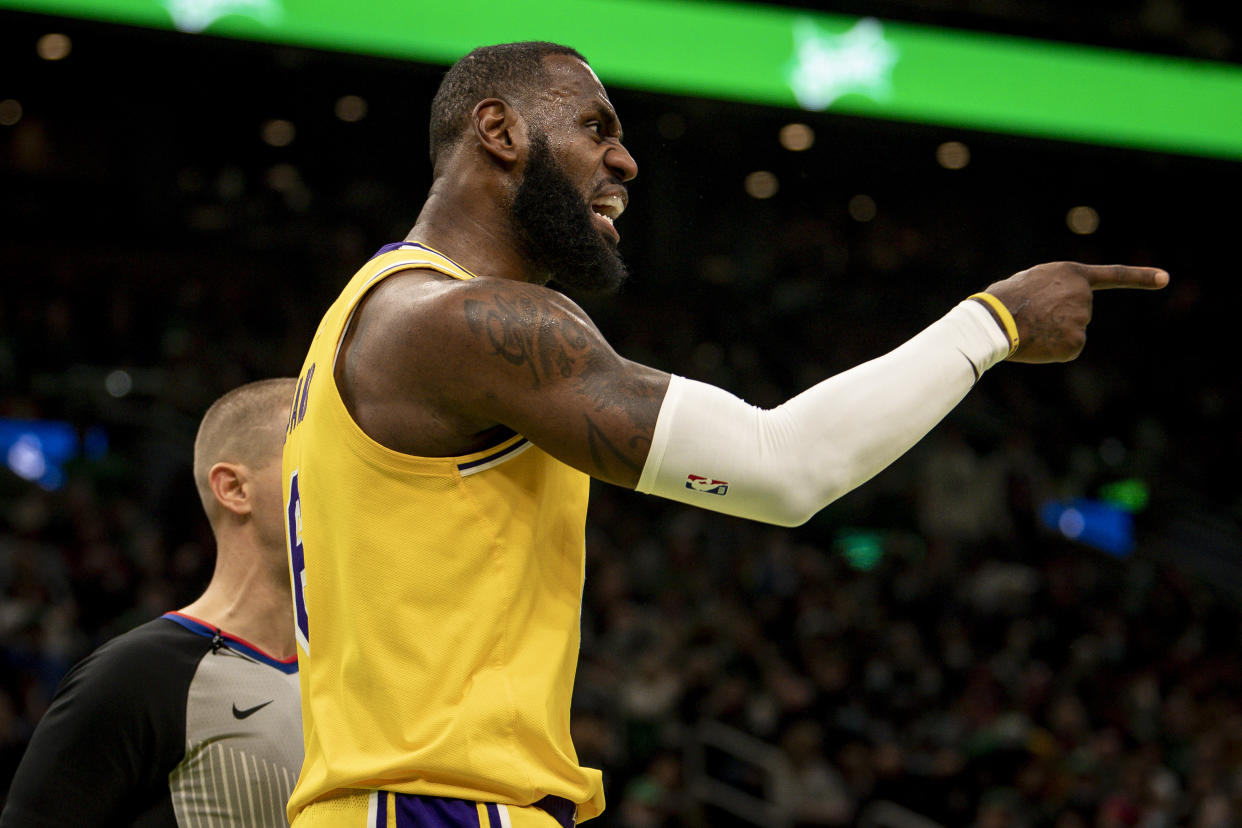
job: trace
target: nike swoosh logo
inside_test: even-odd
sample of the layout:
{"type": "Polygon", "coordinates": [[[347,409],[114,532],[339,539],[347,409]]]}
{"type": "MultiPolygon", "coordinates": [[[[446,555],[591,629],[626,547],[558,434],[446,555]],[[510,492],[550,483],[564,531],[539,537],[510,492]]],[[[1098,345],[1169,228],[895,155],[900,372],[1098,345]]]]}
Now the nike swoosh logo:
{"type": "Polygon", "coordinates": [[[243,710],[238,708],[234,702],[232,709],[233,714],[236,719],[244,719],[272,703],[273,699],[260,704],[243,710]]]}

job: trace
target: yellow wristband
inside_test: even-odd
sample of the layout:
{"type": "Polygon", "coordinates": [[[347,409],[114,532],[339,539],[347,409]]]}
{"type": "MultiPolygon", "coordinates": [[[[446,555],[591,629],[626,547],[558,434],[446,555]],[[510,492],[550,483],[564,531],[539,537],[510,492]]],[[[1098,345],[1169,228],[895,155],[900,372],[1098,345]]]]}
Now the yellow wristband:
{"type": "Polygon", "coordinates": [[[996,296],[983,292],[972,294],[969,298],[980,301],[991,308],[1000,320],[1006,334],[1010,341],[1010,348],[1008,356],[1012,356],[1017,350],[1020,344],[1018,330],[1013,316],[1001,301],[996,296]]]}

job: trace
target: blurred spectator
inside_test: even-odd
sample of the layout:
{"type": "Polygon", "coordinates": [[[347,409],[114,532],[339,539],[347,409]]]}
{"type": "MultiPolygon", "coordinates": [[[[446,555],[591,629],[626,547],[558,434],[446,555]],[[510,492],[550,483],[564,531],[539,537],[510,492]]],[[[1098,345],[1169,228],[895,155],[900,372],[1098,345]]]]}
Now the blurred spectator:
{"type": "MultiPolygon", "coordinates": [[[[1018,263],[1065,256],[1064,199],[1091,193],[1107,220],[1098,236],[1073,240],[1082,259],[1157,261],[1175,275],[1167,300],[1112,315],[1093,330],[1083,366],[997,369],[907,458],[805,526],[785,532],[593,486],[581,658],[575,691],[574,742],[585,764],[604,769],[610,806],[599,825],[715,826],[743,823],[708,807],[686,758],[686,746],[703,718],[727,724],[780,748],[793,767],[781,805],[806,824],[847,825],[876,800],[892,800],[945,826],[1215,828],[1242,823],[1241,497],[1235,484],[1241,399],[1220,354],[1220,332],[1233,329],[1232,215],[1187,194],[1234,189],[1237,167],[1139,154],[979,137],[978,166],[952,173],[932,168],[928,149],[942,134],[825,116],[823,152],[771,159],[782,182],[780,197],[743,203],[731,174],[756,158],[738,147],[765,147],[789,113],[745,111],[708,101],[617,97],[643,165],[625,221],[634,279],[618,297],[581,299],[621,354],[729,389],[761,406],[784,399],[827,374],[892,348],[959,298],[1018,263]],[[1126,560],[1065,539],[1040,524],[1040,507],[1050,498],[1097,497],[1101,484],[1134,477],[1151,501],[1135,515],[1137,546],[1126,560]],[[871,189],[882,218],[864,225],[845,214],[852,195],[871,189]],[[661,108],[684,110],[688,141],[659,138],[661,108]],[[874,541],[846,555],[845,534],[874,541]]],[[[183,459],[207,401],[248,379],[295,372],[327,300],[370,250],[405,232],[425,182],[392,161],[416,153],[416,130],[393,114],[365,138],[288,147],[301,198],[272,190],[272,148],[238,148],[193,115],[226,111],[225,99],[205,102],[189,89],[152,111],[140,94],[130,108],[107,114],[123,128],[84,131],[76,105],[72,117],[29,116],[0,162],[6,190],[5,291],[0,301],[0,414],[106,429],[111,449],[102,457],[77,460],[52,492],[0,469],[0,789],[67,668],[105,640],[170,606],[188,603],[209,579],[210,531],[175,480],[191,478],[183,459]],[[133,382],[121,397],[103,382],[119,366],[133,382]],[[73,244],[64,243],[65,205],[73,205],[73,244]]],[[[1166,43],[1192,29],[1228,30],[1151,3],[1138,25],[1116,4],[1072,4],[1116,36],[1166,43]]],[[[146,44],[131,75],[91,63],[97,95],[72,86],[47,96],[127,107],[114,93],[211,39],[146,44]]],[[[405,113],[428,80],[408,65],[370,69],[377,93],[369,124],[384,113],[405,113]]],[[[322,88],[239,50],[235,57],[264,105],[288,89],[322,88]]],[[[332,131],[307,115],[306,140],[332,131]]],[[[753,794],[763,785],[740,771],[735,776],[753,794]]]]}

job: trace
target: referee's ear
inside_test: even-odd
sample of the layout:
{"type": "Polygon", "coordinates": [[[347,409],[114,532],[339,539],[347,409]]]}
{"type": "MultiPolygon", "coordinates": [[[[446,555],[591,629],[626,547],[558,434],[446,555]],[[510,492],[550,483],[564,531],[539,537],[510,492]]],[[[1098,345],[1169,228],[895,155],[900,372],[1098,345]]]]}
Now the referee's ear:
{"type": "Polygon", "coordinates": [[[250,474],[249,468],[242,464],[225,462],[216,462],[208,472],[208,483],[214,499],[220,510],[239,516],[248,516],[253,510],[250,474]]]}

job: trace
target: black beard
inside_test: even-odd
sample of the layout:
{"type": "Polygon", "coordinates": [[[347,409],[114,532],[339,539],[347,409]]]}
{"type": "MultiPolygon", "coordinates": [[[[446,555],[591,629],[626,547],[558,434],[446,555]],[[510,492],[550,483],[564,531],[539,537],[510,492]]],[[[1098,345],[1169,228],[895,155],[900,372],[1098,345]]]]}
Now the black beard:
{"type": "Polygon", "coordinates": [[[591,209],[552,156],[546,137],[538,133],[532,137],[530,155],[510,211],[511,222],[525,255],[538,270],[565,286],[590,293],[614,292],[629,275],[613,241],[602,236],[595,226],[591,209]]]}

